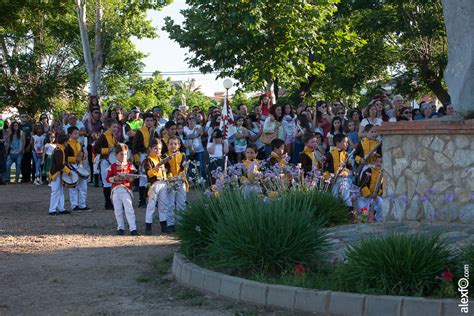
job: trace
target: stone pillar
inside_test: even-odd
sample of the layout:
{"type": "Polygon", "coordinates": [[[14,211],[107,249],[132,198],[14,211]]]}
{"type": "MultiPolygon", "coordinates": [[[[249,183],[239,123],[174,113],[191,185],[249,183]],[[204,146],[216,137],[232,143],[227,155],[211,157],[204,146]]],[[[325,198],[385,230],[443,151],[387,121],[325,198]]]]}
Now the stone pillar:
{"type": "Polygon", "coordinates": [[[447,121],[425,120],[423,121],[407,121],[392,123],[386,123],[378,130],[383,136],[384,202],[383,209],[384,219],[388,221],[410,221],[474,223],[474,120],[460,121],[447,121]]]}
{"type": "Polygon", "coordinates": [[[474,113],[474,16],[474,0],[442,0],[448,40],[448,64],[445,73],[445,77],[452,103],[456,111],[465,117],[466,115],[474,113]]]}

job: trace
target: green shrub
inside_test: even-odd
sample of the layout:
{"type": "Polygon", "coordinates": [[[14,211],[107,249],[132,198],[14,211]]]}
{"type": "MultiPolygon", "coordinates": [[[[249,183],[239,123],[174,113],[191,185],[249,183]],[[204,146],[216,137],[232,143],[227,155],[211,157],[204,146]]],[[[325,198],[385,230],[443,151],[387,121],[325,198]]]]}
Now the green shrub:
{"type": "Polygon", "coordinates": [[[223,208],[222,216],[214,224],[215,232],[211,237],[213,242],[209,249],[211,258],[216,268],[225,269],[235,273],[258,272],[273,274],[278,274],[293,267],[295,263],[310,265],[320,262],[327,246],[326,233],[320,220],[314,220],[312,212],[308,211],[309,207],[307,200],[297,201],[283,197],[269,201],[250,196],[244,200],[238,193],[226,194],[222,195],[220,202],[223,208]]]}
{"type": "Polygon", "coordinates": [[[284,196],[296,203],[302,203],[303,200],[308,206],[308,210],[312,212],[315,219],[324,221],[326,226],[334,226],[348,224],[350,223],[348,215],[348,208],[342,199],[334,197],[331,193],[324,192],[320,190],[310,190],[308,191],[298,190],[289,192],[284,196]]]}
{"type": "Polygon", "coordinates": [[[245,200],[240,192],[235,190],[227,190],[222,192],[216,197],[209,197],[205,195],[198,195],[188,206],[186,210],[178,215],[177,228],[177,235],[181,242],[180,251],[189,258],[194,259],[208,256],[207,249],[212,242],[211,235],[215,230],[214,225],[225,212],[228,208],[236,207],[240,208],[255,207],[250,204],[253,200],[249,199],[245,200]]]}
{"type": "MultiPolygon", "coordinates": [[[[473,274],[474,266],[474,242],[471,242],[467,247],[462,250],[459,258],[457,268],[458,266],[457,277],[456,281],[460,278],[466,277],[465,276],[465,264],[469,270],[470,276],[474,275],[473,274]]],[[[471,281],[473,277],[470,277],[469,292],[470,297],[474,297],[474,281],[471,281]]]]}
{"type": "Polygon", "coordinates": [[[471,265],[469,266],[474,267],[474,242],[472,242],[466,247],[462,250],[461,255],[461,263],[471,265]]]}
{"type": "Polygon", "coordinates": [[[206,255],[206,249],[211,242],[210,236],[213,231],[213,225],[221,209],[215,199],[203,196],[189,204],[187,210],[179,215],[177,223],[177,235],[181,242],[180,251],[191,259],[196,259],[197,257],[206,255]]]}
{"type": "Polygon", "coordinates": [[[436,277],[449,268],[453,263],[445,243],[438,235],[431,236],[423,235],[405,235],[394,234],[378,239],[373,238],[364,240],[348,248],[347,254],[348,262],[342,272],[349,291],[393,295],[422,296],[428,296],[439,287],[440,282],[436,277]]]}

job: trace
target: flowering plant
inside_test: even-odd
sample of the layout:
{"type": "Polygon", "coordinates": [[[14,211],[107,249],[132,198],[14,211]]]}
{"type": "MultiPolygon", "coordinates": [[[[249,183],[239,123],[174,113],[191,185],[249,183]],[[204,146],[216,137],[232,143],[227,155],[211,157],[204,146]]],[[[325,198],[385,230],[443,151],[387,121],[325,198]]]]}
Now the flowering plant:
{"type": "Polygon", "coordinates": [[[437,276],[434,278],[438,280],[441,282],[439,291],[438,295],[442,297],[454,297],[456,294],[455,286],[453,282],[454,275],[453,274],[450,270],[451,269],[448,269],[442,273],[441,272],[441,276],[437,276]]]}

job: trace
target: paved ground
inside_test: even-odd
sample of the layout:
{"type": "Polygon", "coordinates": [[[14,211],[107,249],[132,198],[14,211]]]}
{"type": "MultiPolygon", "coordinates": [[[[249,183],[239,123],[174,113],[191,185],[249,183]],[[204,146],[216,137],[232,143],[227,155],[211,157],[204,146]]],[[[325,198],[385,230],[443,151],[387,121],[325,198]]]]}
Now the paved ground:
{"type": "MultiPolygon", "coordinates": [[[[112,211],[103,210],[101,189],[89,187],[89,204],[95,211],[61,216],[48,216],[49,186],[17,185],[0,186],[0,315],[208,315],[288,315],[284,312],[259,309],[205,296],[177,285],[170,276],[171,257],[179,243],[173,237],[161,236],[115,236],[115,220],[112,211]]],[[[144,210],[137,210],[137,226],[143,231],[144,210]]]]}

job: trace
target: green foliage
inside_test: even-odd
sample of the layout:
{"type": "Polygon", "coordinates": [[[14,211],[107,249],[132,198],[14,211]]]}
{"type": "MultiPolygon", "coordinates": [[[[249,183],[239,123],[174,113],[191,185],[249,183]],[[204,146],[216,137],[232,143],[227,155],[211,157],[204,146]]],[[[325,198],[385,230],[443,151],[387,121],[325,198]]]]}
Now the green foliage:
{"type": "Polygon", "coordinates": [[[462,262],[468,264],[472,267],[474,267],[474,242],[463,249],[461,256],[461,261],[464,261],[462,262]]]}
{"type": "Polygon", "coordinates": [[[277,284],[322,290],[339,291],[343,291],[347,289],[347,286],[342,273],[343,267],[339,266],[333,267],[319,266],[314,269],[310,269],[309,267],[305,267],[306,271],[304,273],[300,274],[295,273],[295,269],[283,272],[280,276],[270,276],[263,274],[256,274],[250,277],[257,281],[266,283],[277,284]]]}
{"type": "Polygon", "coordinates": [[[171,100],[171,104],[173,108],[177,108],[182,105],[183,100],[183,96],[184,96],[186,104],[189,108],[190,111],[194,107],[198,106],[201,110],[206,111],[212,106],[216,105],[215,101],[214,101],[205,95],[200,91],[200,86],[195,87],[195,82],[193,78],[193,80],[187,82],[183,82],[179,84],[176,88],[176,92],[171,100]]]}
{"type": "Polygon", "coordinates": [[[209,246],[212,242],[211,236],[214,232],[214,225],[223,211],[221,205],[222,196],[218,199],[202,196],[190,204],[185,212],[181,214],[178,222],[177,235],[181,242],[180,251],[189,258],[196,259],[202,256],[207,256],[207,253],[209,246]]]}
{"type": "Polygon", "coordinates": [[[274,200],[264,200],[255,196],[244,198],[238,190],[227,190],[212,198],[203,196],[194,201],[180,217],[177,233],[181,243],[181,250],[188,258],[210,262],[217,268],[228,269],[235,272],[254,271],[277,274],[291,267],[296,263],[311,264],[319,264],[326,247],[326,239],[323,227],[347,223],[346,205],[339,200],[326,193],[314,191],[291,191],[274,200]]]}
{"type": "Polygon", "coordinates": [[[204,72],[218,71],[220,77],[229,76],[238,79],[245,87],[260,88],[265,80],[276,79],[285,84],[298,86],[300,82],[307,82],[309,76],[320,74],[327,66],[321,58],[321,54],[349,53],[358,45],[363,44],[351,30],[348,25],[336,24],[332,18],[339,0],[309,1],[295,0],[245,1],[221,1],[216,3],[201,0],[190,2],[188,8],[181,12],[185,19],[183,25],[177,25],[170,17],[166,18],[164,29],[169,32],[170,38],[176,41],[183,47],[188,47],[191,52],[187,59],[191,66],[197,67],[204,72]]]}
{"type": "Polygon", "coordinates": [[[332,194],[317,190],[310,190],[307,192],[299,190],[295,190],[287,193],[284,198],[289,204],[294,205],[300,203],[306,206],[306,210],[312,212],[314,220],[319,220],[327,226],[334,226],[348,224],[350,223],[346,204],[339,198],[334,197],[332,194]]]}
{"type": "Polygon", "coordinates": [[[440,239],[439,235],[430,236],[420,235],[401,235],[393,234],[386,237],[366,239],[354,245],[350,246],[347,252],[348,263],[344,268],[343,275],[349,291],[392,295],[427,296],[433,293],[440,283],[436,278],[453,264],[451,256],[444,241],[440,239]]]}
{"type": "Polygon", "coordinates": [[[174,108],[170,105],[170,101],[175,92],[174,88],[170,85],[170,79],[163,79],[161,75],[157,72],[150,78],[139,78],[133,82],[129,83],[128,89],[133,91],[131,95],[126,94],[115,99],[126,108],[129,109],[136,105],[142,110],[151,110],[152,107],[157,106],[162,107],[164,113],[169,115],[174,108]]]}
{"type": "Polygon", "coordinates": [[[78,100],[58,99],[54,99],[51,103],[53,117],[60,118],[62,117],[64,112],[68,112],[76,114],[78,118],[82,118],[83,114],[88,110],[88,104],[86,100],[78,100]]]}
{"type": "Polygon", "coordinates": [[[247,96],[242,90],[238,90],[232,97],[229,102],[230,102],[231,106],[234,110],[235,111],[238,105],[243,104],[247,105],[249,112],[253,111],[252,110],[250,100],[247,96]]]}
{"type": "MultiPolygon", "coordinates": [[[[456,275],[460,278],[465,277],[465,271],[466,265],[469,270],[470,276],[472,276],[472,272],[474,265],[474,242],[471,242],[468,246],[463,249],[460,254],[457,267],[458,267],[456,275]]],[[[470,297],[474,296],[473,291],[474,293],[474,282],[471,281],[473,277],[471,277],[469,287],[469,291],[470,297]]]]}
{"type": "Polygon", "coordinates": [[[362,1],[342,0],[338,7],[337,20],[348,21],[359,36],[365,40],[367,44],[357,50],[356,57],[342,62],[347,68],[338,68],[342,71],[357,77],[362,76],[377,80],[390,67],[397,84],[395,93],[401,93],[408,96],[417,97],[430,89],[443,103],[450,99],[443,81],[444,70],[447,64],[447,41],[441,0],[429,1],[416,0],[412,1],[387,0],[383,1],[374,0],[362,1]]]}
{"type": "MultiPolygon", "coordinates": [[[[57,0],[40,1],[26,0],[22,1],[1,1],[0,12],[9,12],[0,17],[0,59],[5,62],[0,63],[0,109],[12,106],[33,115],[41,111],[57,112],[77,104],[81,100],[85,100],[87,76],[83,65],[84,61],[75,5],[68,2],[57,0]]],[[[141,60],[146,56],[137,50],[131,40],[133,36],[139,38],[147,37],[152,38],[157,36],[155,29],[147,18],[146,11],[150,9],[160,9],[171,1],[146,1],[102,0],[103,13],[102,28],[103,61],[102,66],[102,94],[122,99],[126,98],[133,84],[141,81],[139,74],[144,66],[141,60]]],[[[91,49],[94,50],[94,29],[95,1],[87,1],[87,11],[89,15],[87,27],[91,41],[91,49]]],[[[136,97],[138,103],[143,104],[154,103],[163,104],[162,99],[170,98],[170,94],[159,95],[155,101],[144,95],[136,97]]]]}
{"type": "Polygon", "coordinates": [[[5,13],[0,20],[0,57],[2,61],[0,65],[0,109],[11,106],[16,107],[21,111],[27,112],[33,116],[39,111],[50,110],[54,99],[59,98],[77,100],[83,95],[82,88],[85,82],[85,74],[77,58],[75,43],[71,35],[77,30],[77,22],[74,17],[74,7],[63,1],[55,0],[43,2],[28,0],[24,1],[1,1],[0,6],[0,11],[5,13]]]}
{"type": "Polygon", "coordinates": [[[220,200],[224,212],[214,224],[215,232],[211,235],[212,241],[209,250],[210,257],[215,267],[226,269],[239,273],[251,271],[273,274],[278,274],[291,267],[296,263],[309,264],[314,264],[322,261],[327,245],[326,234],[321,222],[314,220],[312,212],[307,211],[307,205],[303,203],[296,203],[285,198],[267,202],[254,196],[244,199],[238,191],[224,192],[220,200]]]}

